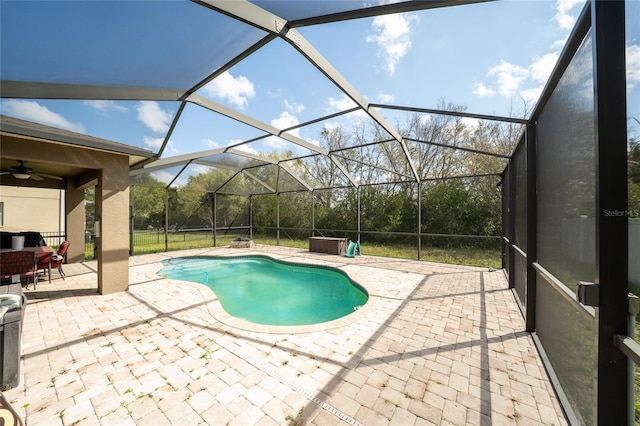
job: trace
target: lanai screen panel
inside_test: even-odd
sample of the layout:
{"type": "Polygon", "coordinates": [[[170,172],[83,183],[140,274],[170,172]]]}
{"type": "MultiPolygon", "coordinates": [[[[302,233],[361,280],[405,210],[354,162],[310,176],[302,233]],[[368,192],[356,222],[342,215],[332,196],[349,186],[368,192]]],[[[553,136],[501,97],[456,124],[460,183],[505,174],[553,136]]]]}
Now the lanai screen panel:
{"type": "Polygon", "coordinates": [[[311,194],[308,190],[303,192],[293,192],[280,194],[279,200],[280,206],[280,226],[281,228],[280,237],[286,246],[286,240],[303,240],[307,238],[311,235],[312,219],[312,205],[311,194]]]}
{"type": "Polygon", "coordinates": [[[315,203],[315,228],[321,230],[321,234],[327,236],[343,236],[346,231],[354,231],[346,234],[353,235],[357,230],[357,189],[352,188],[335,188],[318,190],[314,191],[315,203]]]}
{"type": "Polygon", "coordinates": [[[167,157],[185,153],[185,147],[197,151],[203,151],[231,146],[243,141],[265,136],[265,132],[193,103],[187,103],[171,135],[171,143],[162,157],[167,157]]]}
{"type": "Polygon", "coordinates": [[[418,225],[417,183],[412,181],[407,183],[397,183],[369,185],[360,185],[360,216],[361,230],[364,235],[361,239],[364,241],[385,243],[391,241],[407,246],[416,246],[417,240],[416,236],[418,225]],[[396,236],[390,236],[393,232],[396,236]]]}
{"type": "Polygon", "coordinates": [[[231,195],[243,195],[248,197],[249,195],[266,194],[273,193],[272,188],[264,185],[261,181],[256,179],[251,173],[237,172],[234,176],[219,189],[219,193],[231,195]]]}
{"type": "Polygon", "coordinates": [[[227,237],[248,236],[250,223],[251,219],[250,214],[250,202],[249,197],[242,195],[215,194],[216,208],[216,227],[218,236],[227,237]]]}
{"type": "Polygon", "coordinates": [[[595,282],[596,213],[596,158],[595,151],[592,36],[589,32],[542,111],[537,124],[537,174],[538,224],[537,233],[538,261],[556,280],[548,280],[539,275],[537,279],[536,322],[538,335],[571,405],[582,424],[593,424],[596,362],[595,334],[596,314],[576,301],[571,301],[578,280],[595,282]]]}
{"type": "Polygon", "coordinates": [[[207,76],[264,36],[264,32],[185,0],[170,1],[54,1],[34,2],[30,1],[2,2],[2,78],[9,80],[98,85],[187,89],[207,76]],[[21,37],[26,32],[30,32],[31,37],[21,37]]]}
{"type": "Polygon", "coordinates": [[[184,185],[187,181],[179,179],[184,168],[184,165],[176,166],[158,170],[148,171],[143,169],[137,170],[130,175],[130,184],[132,185],[154,187],[167,187],[170,185],[177,187],[184,185]]]}
{"type": "Polygon", "coordinates": [[[336,157],[342,162],[353,177],[356,178],[359,184],[371,184],[391,182],[415,181],[414,177],[411,173],[411,169],[408,163],[408,159],[396,141],[390,141],[343,150],[335,152],[336,157]]]}
{"type": "Polygon", "coordinates": [[[510,265],[511,253],[511,244],[513,244],[513,237],[510,233],[510,223],[511,223],[509,198],[511,181],[510,174],[510,168],[513,167],[509,164],[505,169],[501,181],[502,215],[502,233],[503,237],[502,246],[502,251],[503,261],[502,265],[506,270],[509,277],[513,272],[510,265]]]}
{"type": "Polygon", "coordinates": [[[314,189],[321,189],[335,187],[343,187],[352,186],[352,184],[339,167],[327,156],[319,154],[312,155],[288,161],[283,161],[282,164],[295,175],[302,179],[314,189]]]}
{"type": "Polygon", "coordinates": [[[305,185],[309,185],[304,179],[303,177],[299,177],[290,173],[284,168],[279,168],[277,175],[277,191],[282,193],[287,192],[305,192],[310,189],[305,185]]]}
{"type": "MultiPolygon", "coordinates": [[[[164,229],[165,225],[165,212],[166,188],[157,186],[155,187],[130,185],[131,206],[133,211],[134,231],[143,231],[147,233],[154,231],[156,233],[164,229]]],[[[143,243],[148,242],[148,238],[136,236],[134,239],[134,249],[137,242],[143,243]]],[[[161,244],[160,237],[155,235],[155,244],[161,244]]],[[[162,242],[165,241],[163,236],[162,242]]]]}
{"type": "Polygon", "coordinates": [[[276,207],[277,199],[276,194],[265,194],[252,197],[253,210],[252,211],[252,218],[253,236],[254,240],[262,240],[267,239],[267,243],[272,244],[276,239],[276,228],[277,222],[276,207]]]}
{"type": "Polygon", "coordinates": [[[527,270],[527,259],[526,255],[527,249],[527,163],[527,150],[526,141],[523,140],[514,154],[512,163],[515,169],[516,184],[515,197],[515,210],[514,214],[515,224],[515,232],[513,244],[520,250],[513,250],[514,260],[514,268],[513,275],[515,288],[523,307],[525,306],[526,294],[527,270]]]}
{"type": "MultiPolygon", "coordinates": [[[[627,113],[629,118],[627,124],[629,152],[634,148],[638,151],[640,142],[640,76],[638,64],[640,60],[640,19],[640,2],[625,2],[627,19],[626,26],[627,36],[626,61],[628,81],[627,88],[627,113]]],[[[636,158],[629,158],[629,266],[629,283],[640,289],[640,263],[631,259],[640,259],[640,164],[636,158]]]]}
{"type": "Polygon", "coordinates": [[[467,151],[455,146],[438,146],[420,141],[408,140],[406,144],[411,156],[414,160],[418,174],[421,180],[439,179],[452,177],[469,176],[497,175],[501,174],[507,164],[508,159],[480,152],[467,151]]]}
{"type": "Polygon", "coordinates": [[[427,235],[422,239],[425,246],[443,247],[468,247],[491,248],[499,252],[502,224],[495,219],[500,217],[501,205],[501,192],[496,186],[499,179],[496,175],[475,177],[442,179],[423,182],[421,197],[421,227],[422,233],[427,235]]]}
{"type": "MultiPolygon", "coordinates": [[[[335,13],[355,10],[363,8],[363,2],[338,0],[336,1],[310,0],[300,1],[271,1],[254,0],[253,3],[279,16],[288,20],[295,20],[335,13]]],[[[375,0],[366,2],[366,5],[370,7],[390,3],[386,1],[375,0]]]]}

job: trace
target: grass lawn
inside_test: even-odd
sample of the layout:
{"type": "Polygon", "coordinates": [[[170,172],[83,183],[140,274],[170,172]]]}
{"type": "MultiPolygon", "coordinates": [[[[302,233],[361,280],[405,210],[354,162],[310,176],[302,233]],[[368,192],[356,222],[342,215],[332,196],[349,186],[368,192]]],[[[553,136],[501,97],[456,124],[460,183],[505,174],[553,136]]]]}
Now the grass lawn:
{"type": "MultiPolygon", "coordinates": [[[[435,262],[497,268],[501,268],[501,251],[496,249],[485,249],[470,247],[447,248],[423,247],[421,251],[421,260],[435,262]]],[[[197,233],[184,233],[168,234],[168,245],[169,251],[197,248],[213,247],[213,237],[211,233],[205,232],[197,233]]],[[[366,255],[417,260],[417,247],[398,244],[376,244],[368,245],[365,241],[362,245],[362,252],[366,255]]],[[[134,255],[161,252],[165,251],[164,233],[148,233],[142,232],[134,234],[134,255]]],[[[308,239],[287,239],[281,238],[280,246],[308,249],[308,239]]],[[[216,240],[216,246],[228,246],[237,235],[217,235],[216,240]]],[[[272,245],[277,245],[277,240],[273,237],[254,235],[254,241],[259,244],[272,245]]],[[[85,256],[87,260],[93,259],[93,244],[86,244],[85,256]]]]}

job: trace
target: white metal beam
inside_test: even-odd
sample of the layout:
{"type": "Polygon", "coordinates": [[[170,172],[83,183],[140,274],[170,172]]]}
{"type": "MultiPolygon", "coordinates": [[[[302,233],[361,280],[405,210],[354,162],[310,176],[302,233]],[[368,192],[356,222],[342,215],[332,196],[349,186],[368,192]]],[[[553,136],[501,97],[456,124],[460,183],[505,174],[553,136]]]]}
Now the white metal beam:
{"type": "Polygon", "coordinates": [[[303,139],[288,133],[281,131],[273,126],[262,122],[248,115],[244,114],[212,100],[197,94],[192,94],[186,99],[188,101],[228,117],[232,119],[253,127],[275,136],[279,137],[314,152],[324,154],[328,154],[327,150],[303,139]]]}

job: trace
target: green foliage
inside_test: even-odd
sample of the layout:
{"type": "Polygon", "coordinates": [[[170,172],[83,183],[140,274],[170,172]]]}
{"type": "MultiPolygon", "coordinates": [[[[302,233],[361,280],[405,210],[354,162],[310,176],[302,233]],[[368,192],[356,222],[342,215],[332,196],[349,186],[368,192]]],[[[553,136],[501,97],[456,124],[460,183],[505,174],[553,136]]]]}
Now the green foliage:
{"type": "MultiPolygon", "coordinates": [[[[499,236],[501,232],[501,208],[499,191],[494,188],[482,188],[478,186],[473,187],[465,184],[462,180],[449,180],[425,186],[423,190],[422,199],[422,231],[426,233],[464,235],[499,236]]],[[[459,245],[454,238],[441,238],[433,241],[433,245],[451,247],[459,245]]],[[[482,245],[484,240],[479,240],[475,243],[466,243],[474,245],[482,245]]]]}

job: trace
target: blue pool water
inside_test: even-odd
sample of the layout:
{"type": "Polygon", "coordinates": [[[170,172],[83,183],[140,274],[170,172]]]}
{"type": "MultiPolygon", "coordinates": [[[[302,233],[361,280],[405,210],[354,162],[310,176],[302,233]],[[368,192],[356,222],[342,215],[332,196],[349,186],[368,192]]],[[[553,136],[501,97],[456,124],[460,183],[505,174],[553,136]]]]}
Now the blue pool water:
{"type": "Polygon", "coordinates": [[[231,315],[257,324],[270,325],[306,325],[330,321],[347,315],[366,303],[368,296],[367,291],[340,271],[332,268],[302,265],[276,261],[263,256],[243,256],[239,257],[185,257],[164,261],[160,275],[167,278],[183,280],[204,284],[213,290],[225,311],[231,315]]]}

